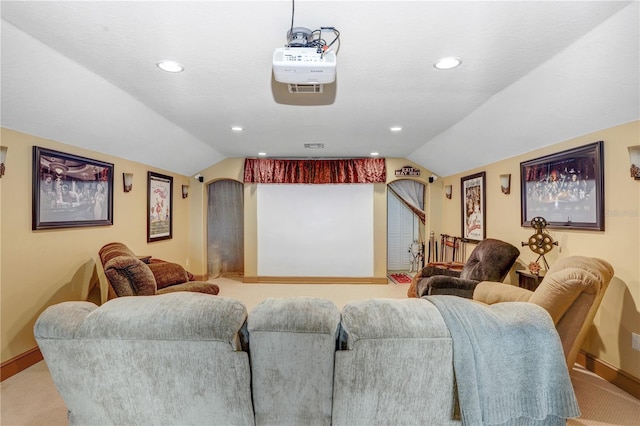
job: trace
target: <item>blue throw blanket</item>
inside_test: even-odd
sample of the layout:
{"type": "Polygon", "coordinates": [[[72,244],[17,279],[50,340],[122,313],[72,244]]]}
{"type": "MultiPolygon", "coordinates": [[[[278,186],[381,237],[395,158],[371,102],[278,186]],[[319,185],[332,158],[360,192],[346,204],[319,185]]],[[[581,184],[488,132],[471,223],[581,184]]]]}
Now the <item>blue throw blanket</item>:
{"type": "Polygon", "coordinates": [[[453,342],[453,361],[461,418],[464,425],[564,425],[567,418],[578,417],[580,413],[565,361],[560,340],[551,318],[545,310],[537,305],[524,302],[509,302],[486,306],[464,298],[440,295],[423,297],[438,308],[451,334],[453,342]]]}

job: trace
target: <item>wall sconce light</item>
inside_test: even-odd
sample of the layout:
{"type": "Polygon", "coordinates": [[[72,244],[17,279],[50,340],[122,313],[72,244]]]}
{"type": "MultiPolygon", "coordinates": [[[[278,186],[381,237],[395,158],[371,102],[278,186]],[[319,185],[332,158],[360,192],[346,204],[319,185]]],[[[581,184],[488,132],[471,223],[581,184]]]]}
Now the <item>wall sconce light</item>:
{"type": "Polygon", "coordinates": [[[0,178],[4,175],[5,171],[5,164],[8,147],[4,146],[0,146],[0,178]]]}
{"type": "Polygon", "coordinates": [[[511,174],[502,174],[500,176],[501,190],[503,194],[510,194],[510,184],[511,174]]]}
{"type": "Polygon", "coordinates": [[[452,185],[445,185],[445,195],[447,199],[451,199],[452,197],[452,185]]]}
{"type": "Polygon", "coordinates": [[[188,197],[189,186],[187,185],[182,185],[182,197],[183,199],[188,197]]]}
{"type": "Polygon", "coordinates": [[[123,177],[124,193],[129,192],[132,190],[132,186],[133,174],[131,173],[123,173],[123,177]]]}
{"type": "Polygon", "coordinates": [[[635,146],[629,146],[628,148],[631,167],[630,165],[630,175],[636,180],[640,180],[640,144],[635,146]]]}

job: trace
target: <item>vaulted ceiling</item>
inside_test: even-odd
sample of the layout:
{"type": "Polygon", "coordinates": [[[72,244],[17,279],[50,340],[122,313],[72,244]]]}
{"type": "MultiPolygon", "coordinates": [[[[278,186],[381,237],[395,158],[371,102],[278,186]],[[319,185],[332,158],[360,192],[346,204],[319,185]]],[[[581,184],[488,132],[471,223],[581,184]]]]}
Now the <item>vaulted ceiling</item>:
{"type": "Polygon", "coordinates": [[[227,157],[256,157],[260,151],[271,157],[364,157],[375,151],[384,157],[405,157],[438,174],[447,176],[597,130],[640,119],[639,1],[326,1],[272,1],[1,1],[2,126],[191,176],[227,157]],[[325,86],[323,94],[292,94],[272,77],[273,49],[284,46],[293,17],[295,27],[335,27],[339,32],[336,82],[325,86]],[[457,56],[463,61],[460,67],[446,71],[434,69],[433,63],[443,56],[457,56]],[[175,59],[186,68],[176,75],[158,70],[157,61],[175,59]],[[304,143],[323,143],[325,149],[305,150],[304,143]],[[400,132],[390,132],[392,126],[403,127],[400,132]],[[244,131],[232,131],[231,126],[241,126],[244,131]]]}

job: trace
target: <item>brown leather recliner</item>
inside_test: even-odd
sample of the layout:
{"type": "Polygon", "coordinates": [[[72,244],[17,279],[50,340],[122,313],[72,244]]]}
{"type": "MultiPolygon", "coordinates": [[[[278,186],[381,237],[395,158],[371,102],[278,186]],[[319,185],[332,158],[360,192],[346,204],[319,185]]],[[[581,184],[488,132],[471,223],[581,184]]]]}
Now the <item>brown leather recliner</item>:
{"type": "Polygon", "coordinates": [[[520,254],[519,249],[509,243],[495,239],[485,239],[477,244],[457,277],[455,273],[428,276],[424,269],[414,278],[417,297],[442,294],[472,298],[475,285],[482,281],[503,281],[506,276],[520,254]]]}
{"type": "Polygon", "coordinates": [[[136,256],[125,244],[118,242],[113,242],[103,246],[99,251],[99,255],[106,276],[110,286],[109,298],[127,296],[136,296],[161,294],[179,291],[186,291],[204,293],[215,295],[219,294],[219,288],[216,284],[198,281],[190,281],[190,275],[181,265],[169,262],[145,263],[136,256]]]}

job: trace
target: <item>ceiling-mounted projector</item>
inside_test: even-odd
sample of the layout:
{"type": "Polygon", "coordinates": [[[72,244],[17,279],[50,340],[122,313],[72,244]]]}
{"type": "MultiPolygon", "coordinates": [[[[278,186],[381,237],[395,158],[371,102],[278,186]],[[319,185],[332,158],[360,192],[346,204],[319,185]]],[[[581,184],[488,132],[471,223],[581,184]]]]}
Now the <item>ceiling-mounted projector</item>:
{"type": "Polygon", "coordinates": [[[313,47],[286,47],[275,49],[273,56],[273,70],[275,80],[282,83],[297,84],[327,84],[335,81],[336,73],[336,56],[333,51],[323,52],[321,48],[313,47]]]}

